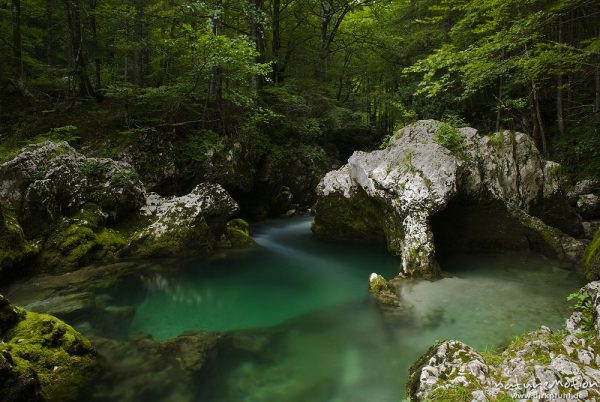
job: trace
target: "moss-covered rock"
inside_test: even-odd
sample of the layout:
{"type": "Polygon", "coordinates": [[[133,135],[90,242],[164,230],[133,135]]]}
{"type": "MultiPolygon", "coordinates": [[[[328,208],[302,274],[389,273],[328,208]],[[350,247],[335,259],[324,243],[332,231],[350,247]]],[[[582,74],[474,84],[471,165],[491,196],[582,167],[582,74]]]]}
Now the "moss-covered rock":
{"type": "Polygon", "coordinates": [[[0,298],[0,310],[13,309],[17,319],[12,319],[1,334],[4,340],[0,357],[0,393],[3,397],[10,396],[8,401],[74,401],[79,400],[81,390],[93,379],[98,367],[97,355],[90,342],[69,326],[52,316],[34,313],[8,306],[4,299],[0,298]]]}
{"type": "Polygon", "coordinates": [[[113,262],[116,258],[116,253],[127,245],[127,241],[121,233],[115,230],[105,227],[105,216],[99,209],[94,208],[84,211],[72,218],[63,218],[45,242],[38,261],[44,270],[53,270],[66,271],[100,261],[105,262],[113,262]]]}
{"type": "Polygon", "coordinates": [[[14,275],[16,270],[30,260],[36,254],[36,248],[31,245],[25,238],[23,231],[14,213],[4,208],[0,205],[0,278],[14,275]]]}
{"type": "Polygon", "coordinates": [[[596,280],[600,279],[600,229],[598,229],[592,241],[588,246],[585,252],[584,261],[584,270],[587,280],[596,280]]]}
{"type": "Polygon", "coordinates": [[[530,392],[530,399],[539,399],[533,395],[572,394],[570,400],[583,401],[597,400],[600,395],[597,385],[600,381],[600,341],[598,328],[600,305],[600,282],[592,282],[568,299],[576,299],[575,311],[567,321],[565,330],[554,332],[545,327],[513,339],[505,349],[499,352],[491,351],[480,353],[461,342],[454,340],[443,341],[433,346],[411,367],[406,393],[412,401],[449,400],[457,396],[457,400],[496,401],[523,400],[518,396],[530,392]]]}
{"type": "Polygon", "coordinates": [[[232,247],[238,248],[251,247],[256,245],[256,242],[252,239],[251,234],[250,225],[244,220],[240,218],[237,218],[227,222],[226,244],[227,243],[232,247]]]}

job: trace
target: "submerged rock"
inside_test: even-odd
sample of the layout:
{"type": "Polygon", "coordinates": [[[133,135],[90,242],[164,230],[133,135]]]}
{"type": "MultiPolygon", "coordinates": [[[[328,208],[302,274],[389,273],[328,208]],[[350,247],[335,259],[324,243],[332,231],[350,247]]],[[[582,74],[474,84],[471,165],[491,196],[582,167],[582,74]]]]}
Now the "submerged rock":
{"type": "Polygon", "coordinates": [[[452,400],[461,395],[461,400],[480,401],[510,399],[542,400],[544,394],[573,394],[572,400],[583,401],[596,400],[600,395],[600,372],[597,368],[600,360],[598,313],[600,309],[600,282],[594,282],[581,289],[589,295],[591,310],[575,311],[566,324],[566,332],[553,333],[547,326],[516,339],[500,354],[486,352],[482,354],[459,341],[451,340],[434,345],[411,367],[406,393],[413,401],[438,400],[452,400]],[[586,327],[591,319],[593,328],[586,327]]]}
{"type": "Polygon", "coordinates": [[[190,194],[179,197],[161,197],[156,194],[150,194],[147,199],[147,205],[143,210],[145,214],[151,218],[152,223],[138,233],[128,248],[127,253],[136,256],[147,256],[188,255],[202,253],[206,253],[215,248],[221,236],[226,230],[226,223],[228,218],[238,211],[238,205],[220,185],[205,183],[197,185],[190,194]]]}
{"type": "Polygon", "coordinates": [[[399,306],[400,302],[396,290],[393,285],[380,275],[374,273],[370,275],[369,284],[369,292],[375,299],[380,305],[389,306],[399,306]]]}
{"type": "Polygon", "coordinates": [[[546,223],[552,223],[573,234],[582,234],[581,222],[561,196],[557,164],[543,159],[530,138],[524,134],[505,131],[492,137],[482,136],[473,128],[455,129],[446,124],[431,120],[420,121],[397,132],[389,141],[385,149],[368,153],[355,152],[346,165],[338,170],[329,172],[317,188],[318,199],[315,209],[313,231],[317,236],[385,241],[390,252],[402,258],[402,274],[435,278],[440,272],[435,257],[436,246],[444,246],[440,240],[447,240],[449,248],[518,249],[534,248],[559,258],[579,258],[574,254],[584,246],[576,247],[567,235],[549,227],[546,223]],[[437,236],[434,224],[447,235],[437,236]],[[570,219],[561,218],[567,212],[570,219]]]}
{"type": "Polygon", "coordinates": [[[0,334],[3,340],[0,356],[0,394],[4,401],[79,401],[81,389],[88,385],[97,372],[98,362],[96,352],[88,340],[63,322],[49,315],[33,313],[12,306],[0,295],[0,334]]]}
{"type": "Polygon", "coordinates": [[[95,397],[101,400],[130,401],[139,401],[142,395],[169,395],[175,400],[197,400],[194,394],[195,387],[203,380],[201,375],[218,356],[219,348],[225,339],[221,334],[209,332],[184,333],[175,339],[160,341],[155,341],[151,337],[141,334],[125,341],[119,341],[102,338],[94,338],[94,342],[100,351],[109,368],[98,382],[92,391],[95,397]]]}

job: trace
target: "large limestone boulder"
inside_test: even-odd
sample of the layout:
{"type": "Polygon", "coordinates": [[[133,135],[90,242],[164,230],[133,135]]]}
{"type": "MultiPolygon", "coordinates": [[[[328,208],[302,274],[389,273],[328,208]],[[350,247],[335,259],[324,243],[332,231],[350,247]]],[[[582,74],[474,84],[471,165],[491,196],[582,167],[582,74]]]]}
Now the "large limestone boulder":
{"type": "Polygon", "coordinates": [[[142,212],[152,221],[149,225],[135,235],[134,239],[128,248],[128,253],[138,256],[161,256],[206,253],[215,248],[227,230],[227,219],[238,211],[238,205],[220,185],[208,183],[204,183],[196,186],[191,193],[180,197],[162,197],[156,194],[148,194],[147,203],[142,212]]]}
{"type": "Polygon", "coordinates": [[[26,147],[12,160],[0,165],[0,202],[17,212],[23,226],[35,232],[43,228],[49,222],[54,222],[62,216],[69,216],[80,211],[85,204],[92,203],[97,205],[112,218],[122,217],[140,208],[145,202],[145,190],[133,168],[128,163],[102,158],[88,158],[78,153],[65,142],[56,143],[47,142],[26,147]]]}
{"type": "Polygon", "coordinates": [[[317,236],[385,241],[390,252],[402,258],[402,274],[429,277],[438,276],[439,268],[435,258],[436,248],[467,249],[536,249],[559,258],[579,258],[584,248],[583,244],[549,227],[549,223],[575,234],[582,232],[581,223],[561,197],[557,164],[543,159],[530,138],[525,134],[506,131],[491,137],[481,135],[473,128],[455,129],[444,123],[429,120],[417,122],[397,132],[381,150],[370,152],[355,152],[343,168],[328,173],[318,186],[313,231],[317,236]]]}

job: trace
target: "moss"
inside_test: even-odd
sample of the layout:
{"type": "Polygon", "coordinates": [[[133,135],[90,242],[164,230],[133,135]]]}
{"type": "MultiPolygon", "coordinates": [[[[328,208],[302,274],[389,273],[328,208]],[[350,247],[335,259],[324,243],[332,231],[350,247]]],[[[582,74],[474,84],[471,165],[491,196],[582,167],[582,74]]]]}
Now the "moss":
{"type": "Polygon", "coordinates": [[[467,143],[466,138],[462,135],[458,129],[447,123],[441,123],[434,135],[434,140],[437,144],[446,148],[453,154],[461,159],[465,160],[468,159],[467,150],[467,143]]]}
{"type": "Polygon", "coordinates": [[[127,240],[118,231],[104,227],[104,217],[99,210],[83,211],[74,218],[64,218],[46,242],[40,257],[40,264],[46,268],[73,268],[89,264],[98,261],[112,261],[116,252],[127,245],[127,240]]]}
{"type": "Polygon", "coordinates": [[[169,223],[170,219],[168,216],[162,216],[162,224],[165,226],[164,233],[156,234],[151,231],[144,231],[135,235],[139,238],[132,243],[130,253],[135,257],[139,257],[144,258],[148,257],[210,253],[215,246],[216,242],[209,226],[203,216],[200,220],[191,224],[177,227],[169,223]]]}
{"type": "Polygon", "coordinates": [[[596,280],[600,279],[600,229],[598,229],[592,241],[587,248],[584,255],[584,271],[586,278],[590,281],[596,280]]]}
{"type": "Polygon", "coordinates": [[[255,241],[252,239],[249,224],[243,219],[238,218],[233,220],[232,220],[227,223],[227,231],[226,236],[227,240],[232,247],[248,247],[256,245],[255,241]]]}
{"type": "Polygon", "coordinates": [[[22,266],[34,256],[38,250],[28,242],[18,221],[14,212],[0,207],[0,273],[2,276],[9,275],[13,275],[15,270],[22,266]]]}
{"type": "Polygon", "coordinates": [[[5,342],[3,348],[10,355],[12,368],[15,373],[22,378],[30,377],[33,372],[40,385],[42,397],[48,401],[64,401],[77,400],[81,389],[88,384],[96,372],[97,366],[96,354],[90,342],[68,325],[49,315],[32,313],[21,310],[24,318],[4,334],[5,342]]]}
{"type": "Polygon", "coordinates": [[[332,195],[319,199],[315,207],[315,218],[312,224],[311,230],[317,237],[331,239],[355,240],[386,244],[386,239],[383,230],[386,218],[386,211],[366,195],[362,189],[356,189],[350,200],[340,195],[332,195]]]}
{"type": "Polygon", "coordinates": [[[458,385],[453,385],[446,388],[438,388],[432,391],[427,397],[426,401],[446,401],[465,402],[469,402],[473,399],[472,396],[472,391],[462,386],[458,385]]]}
{"type": "Polygon", "coordinates": [[[502,354],[497,351],[489,348],[480,353],[484,359],[484,360],[487,365],[496,366],[502,363],[502,361],[506,358],[502,354]]]}

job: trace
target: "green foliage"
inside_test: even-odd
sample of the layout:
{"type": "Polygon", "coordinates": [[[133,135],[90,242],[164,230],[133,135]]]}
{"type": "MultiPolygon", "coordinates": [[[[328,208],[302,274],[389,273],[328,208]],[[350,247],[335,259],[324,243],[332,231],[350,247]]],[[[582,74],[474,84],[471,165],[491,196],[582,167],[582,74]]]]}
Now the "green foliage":
{"type": "Polygon", "coordinates": [[[86,159],[84,163],[81,166],[77,174],[80,177],[99,177],[105,173],[106,169],[106,165],[99,160],[95,159],[86,159]]]}
{"type": "Polygon", "coordinates": [[[211,130],[202,130],[192,134],[187,142],[186,149],[190,158],[191,159],[198,162],[203,162],[213,154],[221,152],[223,150],[224,144],[218,134],[211,130]]]}
{"type": "Polygon", "coordinates": [[[136,171],[132,170],[123,170],[119,171],[112,176],[112,183],[117,186],[122,187],[127,185],[132,182],[137,181],[140,179],[139,175],[136,171]]]}
{"type": "Polygon", "coordinates": [[[441,123],[434,136],[434,140],[437,144],[446,148],[452,152],[456,156],[464,160],[468,159],[466,138],[460,133],[458,129],[447,123],[441,123]]]}
{"type": "Polygon", "coordinates": [[[581,326],[584,333],[592,332],[593,336],[595,336],[595,312],[594,308],[593,303],[588,293],[583,290],[580,290],[571,294],[567,297],[567,301],[574,301],[574,310],[582,313],[582,317],[581,326]]]}
{"type": "Polygon", "coordinates": [[[500,131],[496,133],[489,136],[488,137],[492,145],[498,148],[498,147],[502,146],[502,145],[504,141],[504,131],[500,131]]]}
{"type": "Polygon", "coordinates": [[[416,170],[413,164],[414,149],[407,149],[403,154],[399,162],[399,164],[403,167],[405,171],[411,174],[415,174],[416,170]]]}
{"type": "Polygon", "coordinates": [[[600,176],[600,116],[595,116],[585,120],[578,124],[569,128],[568,132],[564,135],[558,135],[553,142],[553,146],[557,160],[563,165],[565,173],[572,183],[585,178],[594,179],[600,176]]]}

